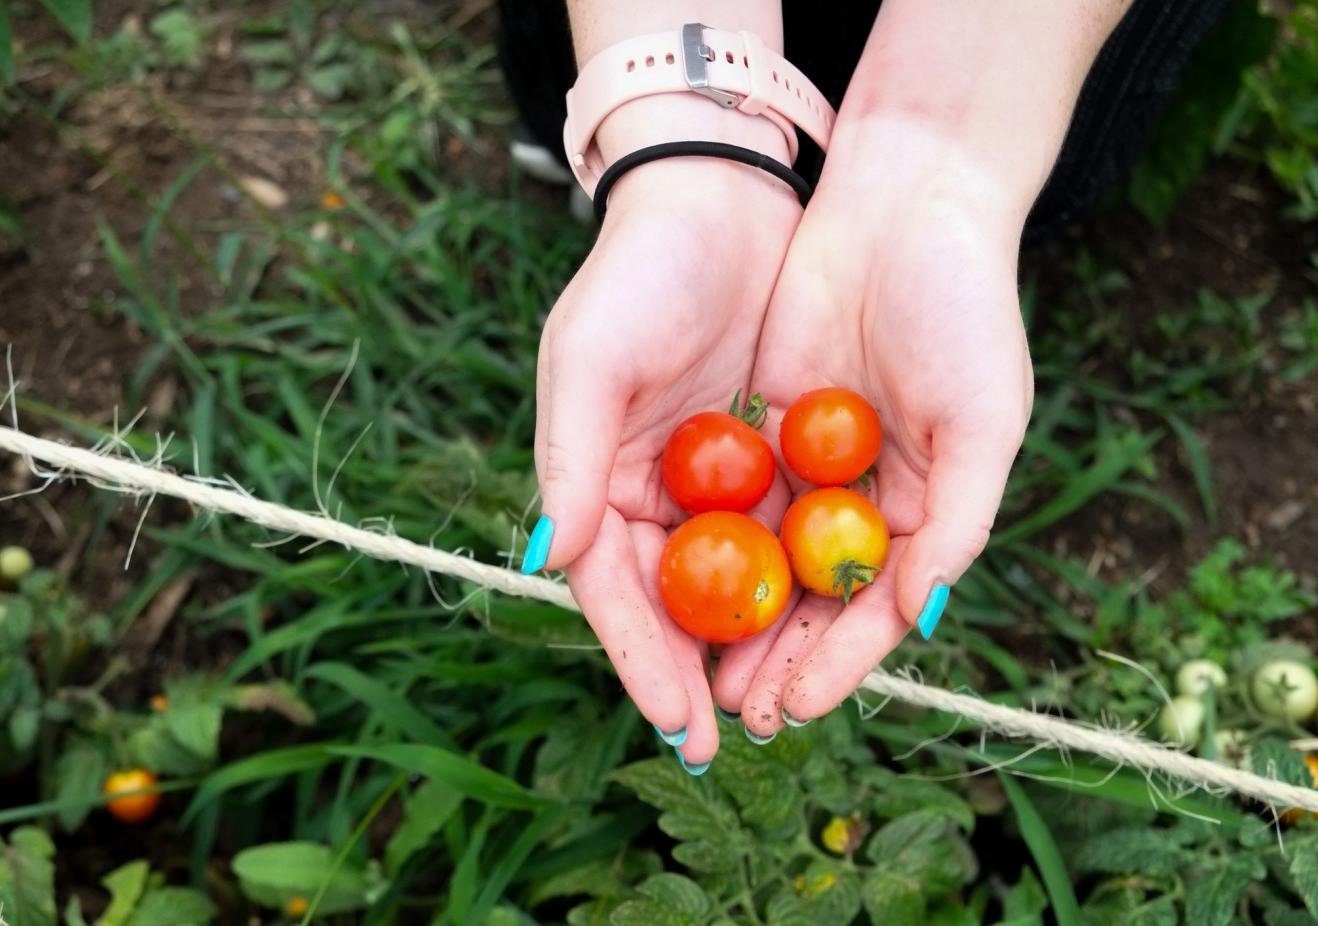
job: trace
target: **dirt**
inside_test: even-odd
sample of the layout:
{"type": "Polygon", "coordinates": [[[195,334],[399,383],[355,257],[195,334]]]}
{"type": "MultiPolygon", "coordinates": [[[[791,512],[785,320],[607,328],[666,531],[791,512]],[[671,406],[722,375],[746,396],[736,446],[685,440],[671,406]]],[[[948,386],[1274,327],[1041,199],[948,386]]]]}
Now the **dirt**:
{"type": "MultiPolygon", "coordinates": [[[[1290,384],[1270,375],[1230,398],[1231,408],[1200,416],[1193,423],[1210,459],[1217,513],[1212,523],[1203,514],[1188,460],[1176,440],[1166,440],[1159,449],[1157,489],[1171,495],[1192,518],[1184,530],[1163,510],[1119,496],[1104,496],[1052,531],[1046,540],[1056,552],[1073,554],[1090,563],[1092,573],[1108,580],[1149,576],[1152,595],[1180,586],[1187,570],[1224,537],[1245,543],[1255,561],[1269,560],[1297,572],[1306,586],[1318,588],[1318,458],[1314,452],[1318,423],[1318,376],[1290,384]]],[[[1241,161],[1216,163],[1194,184],[1161,229],[1128,209],[1110,210],[1066,239],[1028,257],[1024,265],[1041,273],[1041,293],[1061,285],[1060,266],[1077,245],[1089,248],[1103,266],[1123,271],[1131,284],[1108,300],[1108,309],[1137,343],[1152,341],[1151,318],[1155,313],[1185,311],[1203,289],[1232,300],[1270,292],[1274,296],[1261,315],[1266,336],[1274,336],[1277,320],[1318,295],[1318,273],[1310,256],[1318,251],[1318,228],[1280,219],[1287,200],[1265,175],[1241,161]]],[[[1284,629],[1318,643],[1318,627],[1308,614],[1284,629]]],[[[1120,381],[1119,359],[1105,358],[1097,367],[1120,381]]]]}

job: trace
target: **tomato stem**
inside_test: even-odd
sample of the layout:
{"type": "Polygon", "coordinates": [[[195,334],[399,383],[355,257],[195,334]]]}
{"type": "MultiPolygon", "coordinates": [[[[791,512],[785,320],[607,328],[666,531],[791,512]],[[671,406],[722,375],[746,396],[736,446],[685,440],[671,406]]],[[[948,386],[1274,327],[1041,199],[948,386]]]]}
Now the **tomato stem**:
{"type": "Polygon", "coordinates": [[[833,588],[834,592],[840,591],[845,605],[849,605],[852,594],[858,584],[862,586],[870,584],[879,572],[879,566],[860,563],[854,560],[847,560],[838,564],[834,569],[834,579],[833,588]]]}
{"type": "Polygon", "coordinates": [[[769,405],[760,393],[754,393],[743,403],[741,399],[741,392],[739,388],[734,395],[729,413],[757,430],[761,428],[766,418],[769,405]]]}

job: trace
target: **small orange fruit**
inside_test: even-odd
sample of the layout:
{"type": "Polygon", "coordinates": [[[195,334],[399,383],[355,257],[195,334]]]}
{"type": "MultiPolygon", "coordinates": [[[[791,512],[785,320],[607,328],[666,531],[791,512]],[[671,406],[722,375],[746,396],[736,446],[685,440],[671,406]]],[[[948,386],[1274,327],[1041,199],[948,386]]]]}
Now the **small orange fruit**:
{"type": "Polygon", "coordinates": [[[112,798],[106,805],[108,812],[124,823],[140,823],[153,816],[160,804],[161,796],[158,792],[146,793],[133,793],[154,787],[158,782],[157,775],[141,767],[111,774],[106,780],[103,788],[104,794],[112,798]]]}

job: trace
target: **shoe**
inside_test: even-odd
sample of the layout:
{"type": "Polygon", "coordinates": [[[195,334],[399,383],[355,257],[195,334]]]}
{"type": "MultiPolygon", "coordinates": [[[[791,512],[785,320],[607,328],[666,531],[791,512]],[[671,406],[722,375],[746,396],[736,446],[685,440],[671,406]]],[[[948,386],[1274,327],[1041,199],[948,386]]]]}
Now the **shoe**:
{"type": "Polygon", "coordinates": [[[539,181],[558,186],[567,186],[576,182],[573,174],[550,150],[533,139],[525,127],[519,124],[514,129],[509,148],[510,155],[513,161],[523,173],[539,181]]]}

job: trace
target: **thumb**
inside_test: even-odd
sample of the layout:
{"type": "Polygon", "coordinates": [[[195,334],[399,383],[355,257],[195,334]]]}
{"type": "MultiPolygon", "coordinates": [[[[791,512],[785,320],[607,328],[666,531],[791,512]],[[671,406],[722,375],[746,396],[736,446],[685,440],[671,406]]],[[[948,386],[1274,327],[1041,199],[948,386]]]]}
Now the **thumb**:
{"type": "Polygon", "coordinates": [[[564,357],[560,354],[541,365],[537,389],[538,402],[535,447],[536,465],[542,501],[542,515],[529,540],[522,567],[523,572],[563,568],[575,560],[591,545],[599,530],[607,502],[610,478],[619,446],[623,418],[629,397],[621,380],[590,356],[564,357]]]}
{"type": "Polygon", "coordinates": [[[929,639],[941,618],[951,587],[986,547],[1012,463],[1021,443],[1022,429],[1002,430],[968,437],[953,434],[935,435],[934,457],[926,480],[923,521],[896,567],[896,602],[903,619],[917,627],[925,639],[929,639]]]}

